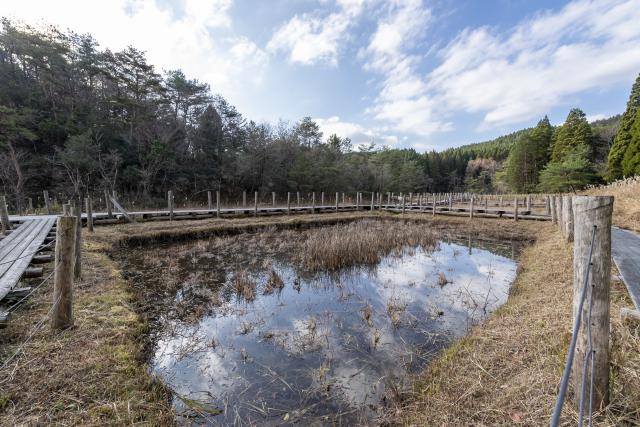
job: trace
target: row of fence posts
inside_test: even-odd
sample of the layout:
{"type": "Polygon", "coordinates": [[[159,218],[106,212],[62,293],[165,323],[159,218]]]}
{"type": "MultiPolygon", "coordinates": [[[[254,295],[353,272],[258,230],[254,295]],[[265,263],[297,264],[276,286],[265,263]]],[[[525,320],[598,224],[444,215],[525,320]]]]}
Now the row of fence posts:
{"type": "Polygon", "coordinates": [[[553,225],[557,226],[564,240],[573,243],[573,334],[567,357],[565,368],[551,425],[555,426],[559,424],[562,407],[569,384],[573,385],[573,402],[578,409],[580,425],[586,413],[591,423],[592,411],[604,408],[608,402],[610,358],[609,350],[610,330],[610,286],[611,264],[611,229],[614,198],[610,196],[589,196],[549,195],[548,205],[553,225]]]}

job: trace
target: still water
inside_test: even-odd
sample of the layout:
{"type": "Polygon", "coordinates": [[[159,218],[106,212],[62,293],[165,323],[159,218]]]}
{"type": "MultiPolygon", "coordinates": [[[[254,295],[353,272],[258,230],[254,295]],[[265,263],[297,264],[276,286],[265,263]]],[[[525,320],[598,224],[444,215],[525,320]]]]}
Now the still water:
{"type": "MultiPolygon", "coordinates": [[[[239,425],[278,425],[292,423],[302,425],[350,425],[371,423],[407,389],[413,378],[435,353],[505,302],[517,271],[512,246],[502,244],[471,244],[467,242],[440,241],[436,249],[424,250],[420,247],[406,247],[398,253],[385,257],[375,266],[349,268],[334,273],[304,274],[288,263],[274,259],[267,268],[256,268],[248,273],[257,287],[255,300],[248,302],[235,293],[231,277],[225,278],[222,290],[223,297],[214,310],[194,321],[181,321],[174,318],[162,318],[151,361],[152,370],[175,392],[174,404],[182,424],[239,425]],[[273,272],[281,278],[283,287],[269,290],[265,286],[273,272]]],[[[185,287],[174,294],[175,303],[179,305],[186,292],[185,287]]]]}

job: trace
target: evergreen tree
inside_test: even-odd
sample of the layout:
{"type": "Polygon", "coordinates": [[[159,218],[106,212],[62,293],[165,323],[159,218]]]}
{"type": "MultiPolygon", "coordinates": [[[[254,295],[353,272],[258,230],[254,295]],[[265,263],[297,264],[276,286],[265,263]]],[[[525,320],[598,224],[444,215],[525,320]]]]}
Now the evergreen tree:
{"type": "Polygon", "coordinates": [[[512,147],[506,165],[505,176],[505,180],[514,191],[519,192],[529,192],[534,190],[538,183],[538,177],[540,172],[548,160],[548,153],[553,130],[546,115],[531,132],[519,135],[515,143],[512,147]]]}
{"type": "Polygon", "coordinates": [[[629,143],[622,161],[622,171],[625,176],[640,175],[640,108],[636,113],[636,115],[632,129],[629,143]]]}
{"type": "Polygon", "coordinates": [[[539,187],[541,191],[548,192],[556,192],[575,191],[584,187],[595,180],[595,175],[592,162],[588,159],[592,148],[584,144],[581,144],[570,151],[561,161],[550,161],[540,174],[540,182],[539,187]]]}
{"type": "Polygon", "coordinates": [[[570,111],[564,124],[557,130],[552,147],[551,159],[555,162],[561,161],[578,146],[583,145],[588,148],[588,159],[592,160],[593,155],[592,138],[592,132],[589,124],[587,121],[585,113],[579,109],[575,108],[570,111]]]}
{"type": "Polygon", "coordinates": [[[622,163],[625,156],[629,159],[633,157],[633,153],[627,154],[627,150],[631,142],[634,125],[636,121],[637,113],[640,109],[640,74],[639,74],[632,87],[626,110],[622,117],[619,130],[616,135],[612,146],[608,156],[608,167],[607,180],[613,181],[622,177],[624,173],[622,163]]]}

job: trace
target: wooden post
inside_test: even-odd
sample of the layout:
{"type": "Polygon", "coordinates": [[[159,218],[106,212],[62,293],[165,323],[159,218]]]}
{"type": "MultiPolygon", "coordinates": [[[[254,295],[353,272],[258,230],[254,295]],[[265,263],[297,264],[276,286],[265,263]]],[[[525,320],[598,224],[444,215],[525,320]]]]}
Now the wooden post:
{"type": "Polygon", "coordinates": [[[563,207],[564,229],[564,235],[567,241],[568,242],[572,242],[574,238],[574,226],[572,204],[572,196],[563,196],[563,207]]]}
{"type": "Polygon", "coordinates": [[[89,232],[93,232],[94,231],[93,224],[93,216],[92,205],[92,201],[90,196],[88,196],[85,200],[86,211],[87,215],[87,227],[89,232]]]}
{"type": "Polygon", "coordinates": [[[371,194],[371,198],[370,211],[374,211],[374,200],[375,194],[373,191],[371,194]]]}
{"type": "Polygon", "coordinates": [[[436,209],[437,201],[435,193],[433,196],[432,214],[432,216],[435,216],[436,214],[436,209]]]}
{"type": "Polygon", "coordinates": [[[451,193],[450,192],[449,197],[448,203],[449,211],[453,210],[452,209],[453,197],[451,193]]]}
{"type": "Polygon", "coordinates": [[[173,193],[170,189],[167,194],[167,199],[169,214],[169,219],[172,220],[174,219],[173,203],[174,199],[173,197],[173,193]]]}
{"type": "Polygon", "coordinates": [[[323,207],[324,205],[324,192],[321,192],[321,202],[320,207],[323,207]]]}
{"type": "Polygon", "coordinates": [[[78,200],[74,200],[74,206],[72,209],[72,215],[76,215],[76,225],[75,248],[75,254],[74,279],[80,279],[82,275],[82,266],[81,262],[82,257],[81,253],[82,245],[82,203],[78,200]]]}
{"type": "Polygon", "coordinates": [[[527,195],[526,198],[526,210],[530,210],[531,208],[531,195],[527,195]]]}
{"type": "Polygon", "coordinates": [[[216,213],[217,217],[220,217],[220,191],[216,191],[216,213]]]}
{"type": "Polygon", "coordinates": [[[8,210],[6,200],[6,196],[0,196],[0,219],[2,227],[2,231],[3,233],[9,230],[12,230],[12,226],[10,221],[9,218],[8,210]]]}
{"type": "Polygon", "coordinates": [[[335,197],[336,197],[335,202],[335,207],[337,213],[339,210],[339,194],[340,193],[336,192],[335,197]]]}
{"type": "Polygon", "coordinates": [[[470,209],[469,218],[472,219],[473,219],[474,215],[474,198],[472,195],[470,198],[470,209]]]}
{"type": "Polygon", "coordinates": [[[211,191],[207,191],[208,209],[210,211],[214,210],[213,209],[213,204],[212,193],[211,191]]]}
{"type": "Polygon", "coordinates": [[[298,190],[297,195],[297,207],[300,207],[300,201],[301,203],[300,197],[300,193],[298,190]]]}
{"type": "Polygon", "coordinates": [[[359,201],[360,203],[359,194],[361,193],[357,192],[356,195],[356,210],[359,210],[359,201]]]}
{"type": "Polygon", "coordinates": [[[315,192],[313,192],[312,195],[312,205],[311,210],[312,214],[315,213],[315,192]]]}
{"type": "Polygon", "coordinates": [[[291,212],[291,193],[289,192],[287,192],[287,214],[289,215],[291,212]]]}
{"type": "MultiPolygon", "coordinates": [[[[583,361],[588,351],[588,326],[590,320],[594,362],[593,395],[593,409],[598,410],[607,405],[608,401],[610,358],[609,347],[610,325],[610,286],[611,264],[611,224],[614,198],[610,196],[599,197],[583,196],[574,196],[572,202],[572,208],[575,218],[575,225],[573,299],[573,317],[575,322],[588,265],[588,259],[594,226],[595,226],[595,238],[591,260],[590,281],[587,286],[575,356],[572,368],[572,377],[577,405],[582,385],[583,361]],[[592,297],[591,319],[589,319],[589,301],[592,297]]],[[[586,402],[589,402],[589,375],[591,364],[587,364],[586,402]]]]}
{"type": "Polygon", "coordinates": [[[107,189],[105,189],[104,192],[105,201],[105,205],[107,212],[108,218],[111,219],[113,218],[113,214],[111,205],[109,193],[107,189]]]}
{"type": "Polygon", "coordinates": [[[545,196],[545,201],[546,215],[552,215],[551,210],[550,196],[548,195],[545,196]]]}
{"type": "Polygon", "coordinates": [[[387,192],[387,208],[390,204],[391,200],[391,193],[389,192],[387,192]]]}
{"type": "Polygon", "coordinates": [[[558,196],[556,199],[557,206],[556,211],[557,209],[558,226],[561,233],[564,233],[564,222],[563,201],[562,196],[558,196]]]}
{"type": "Polygon", "coordinates": [[[514,200],[514,206],[513,217],[514,221],[518,221],[518,211],[519,207],[518,204],[518,200],[517,196],[514,200]]]}
{"type": "Polygon", "coordinates": [[[243,190],[242,195],[242,207],[245,208],[246,208],[246,190],[243,190]]]}
{"type": "Polygon", "coordinates": [[[74,274],[77,219],[73,216],[69,215],[69,206],[65,205],[65,214],[57,218],[56,233],[55,260],[53,302],[53,306],[51,314],[51,328],[55,330],[64,329],[73,326],[73,313],[72,309],[73,301],[73,296],[72,287],[74,274]]]}
{"type": "Polygon", "coordinates": [[[555,196],[547,196],[548,198],[550,210],[552,224],[557,224],[557,220],[556,205],[555,196]]]}
{"type": "Polygon", "coordinates": [[[30,196],[28,199],[28,208],[29,212],[33,213],[34,209],[33,208],[33,200],[30,196]]]}
{"type": "Polygon", "coordinates": [[[255,191],[254,194],[254,216],[256,216],[257,218],[258,212],[258,191],[255,191]]]}
{"type": "Polygon", "coordinates": [[[276,193],[274,192],[272,192],[272,207],[276,208],[276,193]]]}
{"type": "Polygon", "coordinates": [[[400,197],[402,200],[402,214],[406,213],[405,212],[405,197],[403,197],[403,193],[400,193],[400,197]]]}
{"type": "Polygon", "coordinates": [[[49,196],[49,192],[47,190],[43,190],[44,203],[45,203],[46,210],[48,215],[50,215],[52,214],[51,205],[51,201],[49,196]]]}
{"type": "Polygon", "coordinates": [[[499,201],[499,207],[502,208],[503,206],[503,196],[500,196],[499,201]]]}

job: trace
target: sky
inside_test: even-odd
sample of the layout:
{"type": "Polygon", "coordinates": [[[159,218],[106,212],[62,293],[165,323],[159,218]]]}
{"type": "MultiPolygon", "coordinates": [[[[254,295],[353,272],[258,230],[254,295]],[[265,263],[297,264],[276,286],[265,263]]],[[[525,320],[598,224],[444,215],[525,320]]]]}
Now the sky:
{"type": "Polygon", "coordinates": [[[213,92],[222,94],[246,117],[257,122],[297,121],[308,115],[318,122],[326,137],[333,133],[351,138],[355,145],[372,142],[396,148],[409,147],[419,151],[438,150],[488,139],[536,124],[546,113],[553,124],[562,124],[570,108],[580,107],[591,121],[623,112],[633,82],[640,71],[640,0],[559,1],[537,0],[52,0],[5,0],[0,3],[0,15],[34,25],[51,24],[80,33],[91,33],[105,49],[120,50],[129,45],[145,51],[158,71],[181,68],[188,76],[210,84],[213,92]]]}

